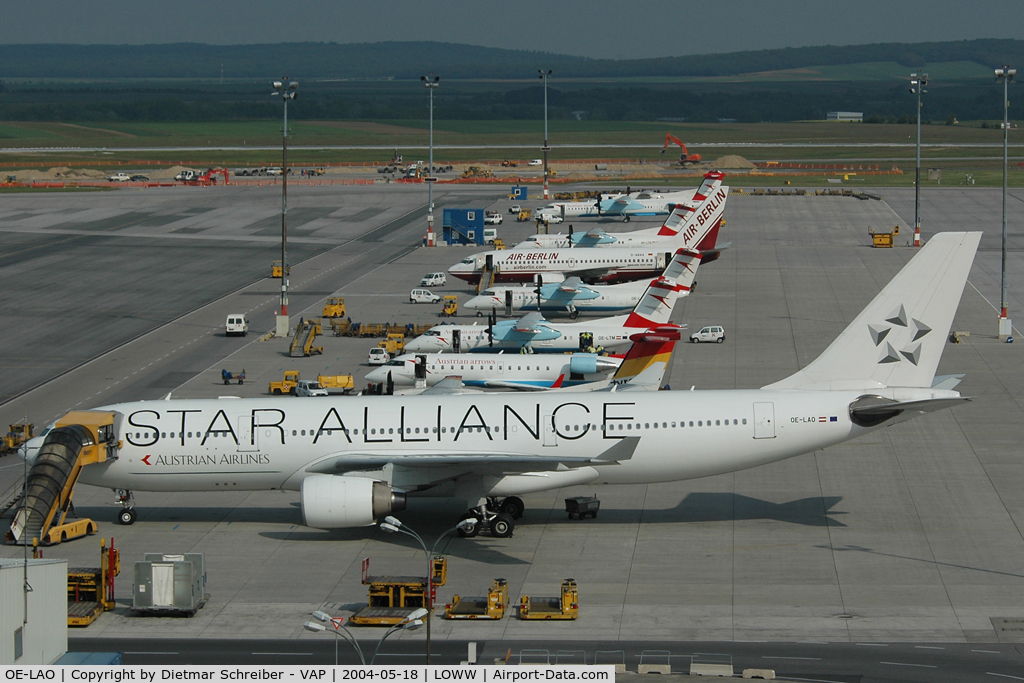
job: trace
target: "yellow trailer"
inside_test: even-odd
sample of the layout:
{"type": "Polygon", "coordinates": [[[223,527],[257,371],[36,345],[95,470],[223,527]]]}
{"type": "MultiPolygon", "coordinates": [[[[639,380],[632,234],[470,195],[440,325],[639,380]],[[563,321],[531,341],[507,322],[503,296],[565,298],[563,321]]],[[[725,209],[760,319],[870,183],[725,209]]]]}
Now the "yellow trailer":
{"type": "Polygon", "coordinates": [[[350,617],[350,622],[357,625],[384,625],[391,626],[401,623],[415,610],[433,605],[435,594],[428,600],[428,585],[436,591],[436,586],[443,586],[446,582],[447,560],[442,556],[434,556],[431,563],[432,577],[414,576],[369,575],[369,558],[364,559],[362,565],[362,583],[369,586],[369,596],[368,605],[358,611],[350,617]]]}
{"type": "Polygon", "coordinates": [[[451,603],[446,604],[445,611],[445,618],[454,620],[461,619],[502,619],[509,606],[509,597],[507,580],[503,578],[498,578],[493,581],[487,596],[475,597],[463,597],[455,594],[451,603]]]}
{"type": "Polygon", "coordinates": [[[330,393],[348,393],[355,388],[353,375],[336,375],[332,376],[318,375],[317,380],[322,387],[330,393]]]}
{"type": "Polygon", "coordinates": [[[871,229],[869,229],[869,234],[872,238],[873,242],[873,247],[884,248],[890,248],[894,246],[894,237],[899,234],[899,227],[895,225],[891,232],[875,232],[871,229]]]}
{"type": "Polygon", "coordinates": [[[563,580],[561,587],[561,595],[556,597],[537,597],[531,598],[527,595],[521,595],[519,618],[523,620],[575,620],[578,616],[578,591],[576,581],[570,578],[563,580]]]}
{"type": "Polygon", "coordinates": [[[113,610],[115,606],[114,593],[114,578],[120,573],[120,560],[119,551],[115,549],[112,537],[109,549],[101,538],[100,568],[75,568],[69,570],[67,590],[68,598],[68,626],[80,627],[89,625],[105,611],[113,610]]]}

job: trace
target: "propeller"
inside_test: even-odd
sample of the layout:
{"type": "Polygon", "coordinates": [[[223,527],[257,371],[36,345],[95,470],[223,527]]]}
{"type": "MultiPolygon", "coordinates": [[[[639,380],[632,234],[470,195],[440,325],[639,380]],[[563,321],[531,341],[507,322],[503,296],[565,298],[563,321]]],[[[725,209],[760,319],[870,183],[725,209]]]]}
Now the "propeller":
{"type": "Polygon", "coordinates": [[[537,310],[540,311],[541,309],[541,301],[543,281],[542,274],[538,273],[535,277],[536,288],[537,310]]]}
{"type": "Polygon", "coordinates": [[[488,338],[488,344],[490,348],[493,348],[494,335],[493,334],[493,327],[496,322],[496,311],[492,306],[492,310],[488,316],[487,332],[488,338]]]}
{"type": "Polygon", "coordinates": [[[389,370],[387,377],[386,384],[386,395],[394,395],[394,383],[392,375],[392,371],[389,370]]]}
{"type": "Polygon", "coordinates": [[[598,218],[602,216],[602,211],[601,207],[602,201],[602,193],[599,191],[597,195],[596,206],[598,218]]]}
{"type": "Polygon", "coordinates": [[[573,227],[570,223],[568,231],[569,248],[572,248],[574,246],[573,239],[573,227]]]}

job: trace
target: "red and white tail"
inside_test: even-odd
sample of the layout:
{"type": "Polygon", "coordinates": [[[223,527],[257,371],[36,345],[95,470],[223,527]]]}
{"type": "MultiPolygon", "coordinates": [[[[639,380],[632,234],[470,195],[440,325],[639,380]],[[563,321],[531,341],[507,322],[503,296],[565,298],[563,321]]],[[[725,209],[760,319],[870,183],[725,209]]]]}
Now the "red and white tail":
{"type": "Polygon", "coordinates": [[[675,281],[661,277],[652,281],[632,312],[628,316],[622,326],[628,328],[641,328],[646,329],[659,325],[668,323],[677,298],[682,289],[675,281]]]}
{"type": "Polygon", "coordinates": [[[681,338],[682,327],[669,324],[631,335],[630,339],[633,343],[619,367],[610,380],[614,383],[625,382],[647,370],[656,364],[660,364],[662,377],[669,361],[675,345],[681,338]]]}
{"type": "Polygon", "coordinates": [[[686,296],[691,290],[702,255],[697,251],[681,248],[675,254],[661,277],[675,281],[680,288],[681,296],[686,296]]]}
{"type": "MultiPolygon", "coordinates": [[[[722,188],[723,173],[717,172],[706,173],[704,181],[694,196],[694,206],[678,204],[666,220],[658,233],[659,236],[675,236],[698,224],[702,226],[708,218],[699,218],[705,210],[721,203],[724,211],[724,196],[728,194],[728,188],[722,188]],[[722,197],[721,201],[717,200],[718,196],[722,197]]],[[[684,246],[696,246],[688,244],[684,246]]]]}

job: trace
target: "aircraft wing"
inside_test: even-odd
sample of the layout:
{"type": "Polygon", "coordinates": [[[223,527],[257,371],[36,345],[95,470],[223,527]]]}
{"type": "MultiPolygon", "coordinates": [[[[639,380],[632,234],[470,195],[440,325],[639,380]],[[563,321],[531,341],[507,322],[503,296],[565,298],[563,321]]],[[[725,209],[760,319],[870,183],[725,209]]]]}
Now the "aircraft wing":
{"type": "Polygon", "coordinates": [[[590,466],[611,465],[631,459],[641,437],[626,437],[595,456],[586,454],[571,456],[564,453],[537,455],[513,452],[491,451],[453,453],[450,449],[410,451],[403,450],[362,452],[358,450],[328,456],[308,466],[305,472],[323,474],[342,474],[349,472],[383,467],[387,465],[430,468],[437,467],[466,467],[466,471],[497,468],[504,472],[523,472],[551,470],[566,466],[590,466]]]}
{"type": "Polygon", "coordinates": [[[463,384],[461,376],[447,376],[439,382],[425,389],[420,395],[455,395],[468,393],[467,389],[463,384]]]}
{"type": "Polygon", "coordinates": [[[546,391],[550,387],[523,383],[512,382],[505,380],[487,380],[483,382],[486,388],[505,389],[509,389],[528,392],[537,391],[546,391]]]}
{"type": "Polygon", "coordinates": [[[513,328],[516,333],[524,333],[537,334],[549,329],[543,323],[547,322],[539,312],[532,312],[524,316],[515,322],[513,328]]]}

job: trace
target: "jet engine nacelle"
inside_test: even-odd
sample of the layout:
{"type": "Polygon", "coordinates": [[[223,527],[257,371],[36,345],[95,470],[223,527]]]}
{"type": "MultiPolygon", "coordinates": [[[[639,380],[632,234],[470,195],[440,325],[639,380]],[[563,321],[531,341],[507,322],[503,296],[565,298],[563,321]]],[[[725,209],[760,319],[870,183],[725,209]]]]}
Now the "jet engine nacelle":
{"type": "Polygon", "coordinates": [[[304,524],[310,527],[325,529],[373,525],[378,518],[405,509],[406,502],[404,493],[397,492],[385,483],[361,477],[325,475],[312,475],[302,480],[300,497],[304,524]]]}
{"type": "Polygon", "coordinates": [[[597,356],[596,354],[579,353],[575,353],[570,356],[570,372],[574,374],[582,374],[586,375],[612,371],[618,368],[618,363],[611,359],[597,356]]]}

